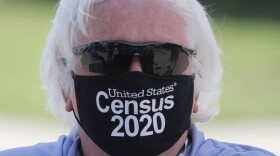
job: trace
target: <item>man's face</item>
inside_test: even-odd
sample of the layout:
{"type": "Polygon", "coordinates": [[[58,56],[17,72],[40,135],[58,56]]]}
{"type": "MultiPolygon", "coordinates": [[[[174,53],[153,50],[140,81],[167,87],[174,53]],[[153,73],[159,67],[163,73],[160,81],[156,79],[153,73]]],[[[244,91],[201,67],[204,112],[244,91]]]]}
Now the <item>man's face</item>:
{"type": "MultiPolygon", "coordinates": [[[[94,19],[90,18],[87,26],[88,36],[80,36],[81,44],[82,45],[94,42],[112,40],[117,40],[131,42],[169,42],[184,46],[189,48],[187,38],[187,26],[183,18],[169,5],[160,3],[154,0],[116,0],[112,1],[107,0],[95,6],[91,13],[94,19]]],[[[75,73],[79,75],[103,75],[99,73],[88,72],[81,63],[81,56],[75,55],[76,60],[75,73]]],[[[133,58],[131,64],[130,71],[142,71],[140,62],[137,58],[133,58]]],[[[188,57],[190,65],[181,75],[192,75],[192,58],[188,57]]],[[[72,103],[76,103],[74,89],[72,88],[72,93],[71,97],[72,103]]],[[[77,110],[75,104],[73,110],[77,110]]]]}

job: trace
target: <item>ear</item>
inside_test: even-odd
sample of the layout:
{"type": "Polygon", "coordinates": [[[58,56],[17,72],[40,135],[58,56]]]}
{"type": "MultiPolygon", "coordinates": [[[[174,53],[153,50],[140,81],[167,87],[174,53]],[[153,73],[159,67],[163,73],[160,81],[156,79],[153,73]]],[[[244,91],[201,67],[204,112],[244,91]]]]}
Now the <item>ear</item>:
{"type": "Polygon", "coordinates": [[[198,103],[199,93],[196,93],[194,96],[193,107],[192,113],[193,111],[193,113],[197,113],[199,110],[198,104],[197,101],[198,103]]]}
{"type": "Polygon", "coordinates": [[[71,97],[70,99],[69,95],[66,95],[64,91],[61,91],[65,102],[65,109],[68,113],[69,112],[73,111],[73,107],[71,97]]]}

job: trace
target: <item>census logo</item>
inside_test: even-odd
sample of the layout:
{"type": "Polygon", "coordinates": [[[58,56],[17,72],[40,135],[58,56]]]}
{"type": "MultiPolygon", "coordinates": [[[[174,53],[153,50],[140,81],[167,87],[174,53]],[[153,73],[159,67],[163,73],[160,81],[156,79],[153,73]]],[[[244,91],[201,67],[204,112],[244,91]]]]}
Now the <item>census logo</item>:
{"type": "Polygon", "coordinates": [[[132,92],[124,90],[120,90],[113,88],[109,88],[104,91],[99,91],[96,95],[96,106],[100,113],[113,113],[111,121],[119,124],[112,130],[111,137],[122,137],[127,136],[132,137],[139,136],[143,137],[161,133],[164,131],[166,123],[165,117],[162,111],[167,110],[171,110],[174,106],[174,95],[172,94],[175,90],[177,83],[173,83],[172,85],[164,86],[160,88],[153,88],[143,89],[137,92],[132,92]]]}

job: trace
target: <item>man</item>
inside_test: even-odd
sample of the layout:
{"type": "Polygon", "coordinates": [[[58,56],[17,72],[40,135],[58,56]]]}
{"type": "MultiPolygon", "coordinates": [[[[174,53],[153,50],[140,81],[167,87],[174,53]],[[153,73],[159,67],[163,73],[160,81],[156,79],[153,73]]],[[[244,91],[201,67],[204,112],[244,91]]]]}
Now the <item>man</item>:
{"type": "Polygon", "coordinates": [[[49,104],[52,109],[72,123],[73,131],[69,136],[61,136],[57,142],[39,144],[34,146],[5,151],[0,155],[39,155],[72,156],[76,155],[93,156],[102,156],[106,155],[121,156],[132,155],[139,156],[214,155],[274,155],[266,151],[254,147],[220,142],[215,140],[205,140],[202,133],[197,130],[194,123],[208,121],[219,112],[218,101],[222,71],[220,61],[220,52],[203,8],[196,0],[83,0],[61,0],[42,60],[42,79],[50,94],[49,104]]]}

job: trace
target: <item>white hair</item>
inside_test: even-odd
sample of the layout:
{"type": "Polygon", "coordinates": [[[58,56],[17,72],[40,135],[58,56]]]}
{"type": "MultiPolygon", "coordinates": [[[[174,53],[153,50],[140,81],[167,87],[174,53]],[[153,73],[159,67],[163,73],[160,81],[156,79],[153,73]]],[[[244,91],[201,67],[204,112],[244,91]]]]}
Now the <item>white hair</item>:
{"type": "MultiPolygon", "coordinates": [[[[43,88],[49,91],[48,109],[56,115],[64,119],[71,126],[75,126],[76,124],[72,113],[65,112],[65,102],[63,96],[63,94],[67,96],[73,86],[73,81],[71,77],[71,72],[74,68],[74,57],[72,51],[72,47],[79,45],[78,35],[82,34],[86,36],[87,32],[86,27],[90,13],[92,6],[104,0],[61,0],[58,6],[56,15],[53,21],[53,26],[49,34],[41,62],[41,76],[43,88]]],[[[201,4],[195,0],[158,0],[168,3],[177,10],[179,14],[183,17],[188,25],[188,32],[186,35],[189,47],[194,49],[197,51],[197,55],[194,59],[195,75],[195,90],[200,92],[198,103],[199,111],[192,114],[192,122],[205,122],[210,120],[219,113],[220,82],[222,75],[222,70],[220,60],[221,51],[218,46],[210,24],[210,19],[201,4]]]]}

